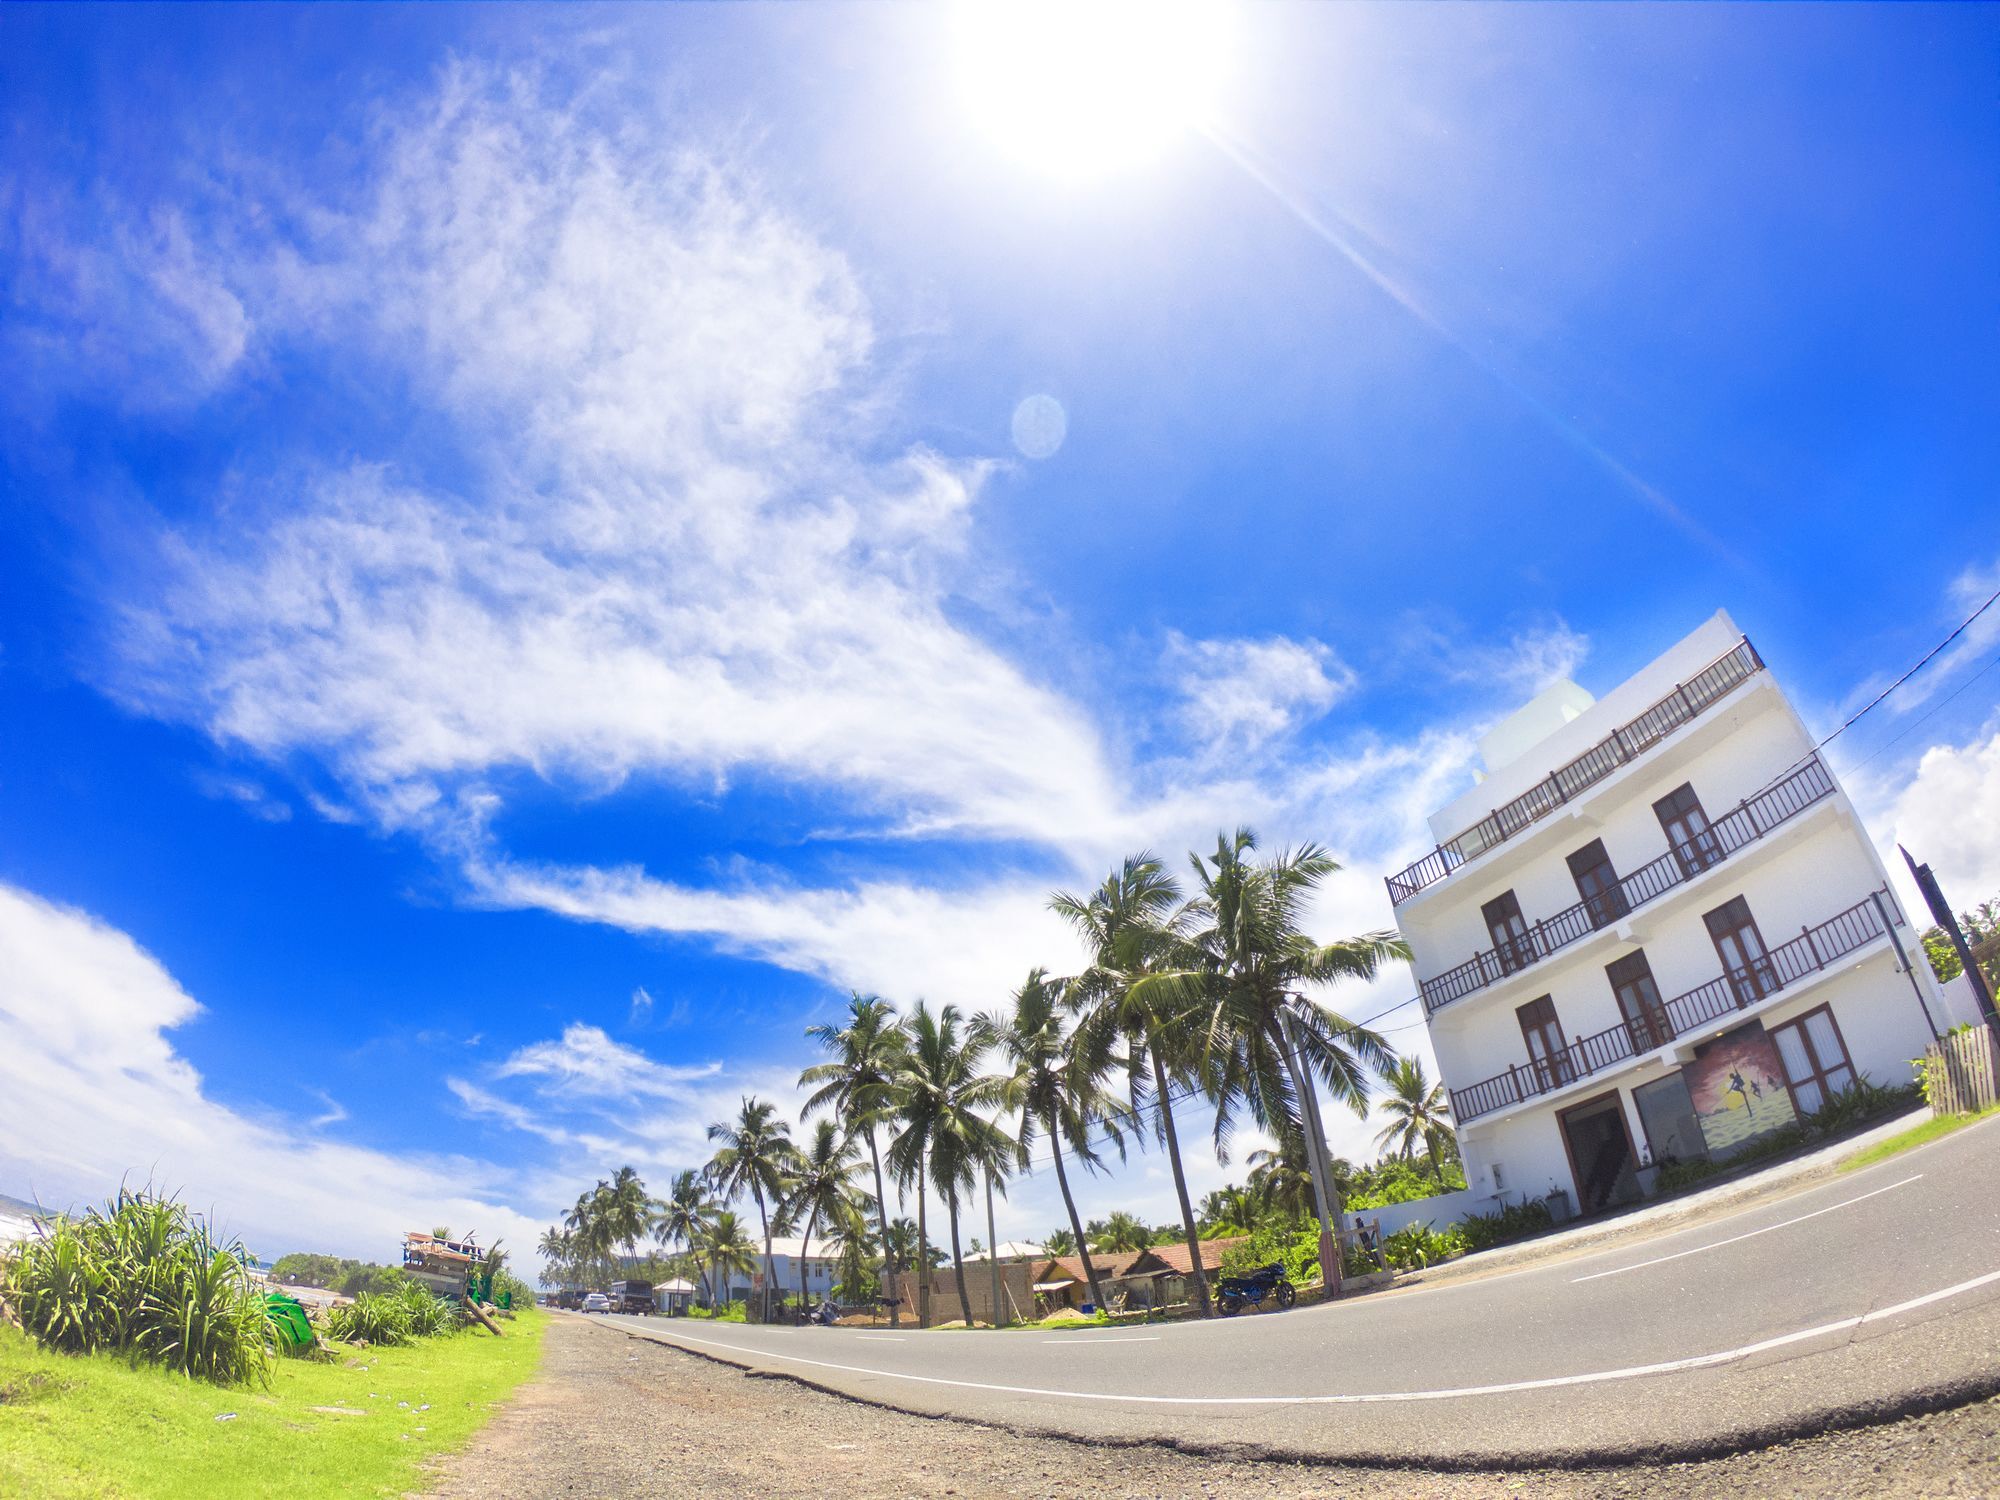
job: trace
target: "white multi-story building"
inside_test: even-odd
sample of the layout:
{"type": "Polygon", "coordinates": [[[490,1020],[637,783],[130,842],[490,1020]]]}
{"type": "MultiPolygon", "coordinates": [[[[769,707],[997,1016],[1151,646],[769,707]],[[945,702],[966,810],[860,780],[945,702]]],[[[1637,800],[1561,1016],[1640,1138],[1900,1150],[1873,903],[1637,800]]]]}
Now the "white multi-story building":
{"type": "Polygon", "coordinates": [[[1857,1077],[1902,1084],[1944,1016],[1941,996],[1906,924],[1872,842],[1799,718],[1750,643],[1721,612],[1601,700],[1563,681],[1497,726],[1481,743],[1485,779],[1430,819],[1439,847],[1387,881],[1400,927],[1411,948],[1439,1068],[1450,1093],[1470,1187],[1504,1200],[1564,1190],[1585,1214],[1640,1196],[1652,1168],[1673,1160],[1720,1159],[1822,1104],[1857,1077]]]}

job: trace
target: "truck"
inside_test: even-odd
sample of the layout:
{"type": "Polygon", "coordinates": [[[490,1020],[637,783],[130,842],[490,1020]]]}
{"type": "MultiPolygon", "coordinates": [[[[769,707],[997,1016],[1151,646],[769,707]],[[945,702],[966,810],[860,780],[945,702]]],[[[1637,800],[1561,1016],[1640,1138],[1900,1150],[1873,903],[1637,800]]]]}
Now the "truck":
{"type": "Polygon", "coordinates": [[[612,1312],[632,1314],[651,1315],[657,1310],[651,1281],[643,1280],[623,1280],[612,1283],[609,1292],[612,1312]]]}

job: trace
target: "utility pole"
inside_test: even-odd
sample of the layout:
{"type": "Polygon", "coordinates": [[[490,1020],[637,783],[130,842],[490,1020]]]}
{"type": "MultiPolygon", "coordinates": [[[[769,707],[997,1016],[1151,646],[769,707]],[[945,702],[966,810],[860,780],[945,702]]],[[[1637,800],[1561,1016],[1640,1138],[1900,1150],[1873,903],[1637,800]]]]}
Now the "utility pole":
{"type": "Polygon", "coordinates": [[[1995,1001],[1984,975],[1978,966],[1954,914],[1929,866],[1918,864],[1905,848],[1899,845],[1899,849],[1936,922],[1949,938],[1966,974],[1987,1026],[2000,1031],[2000,1012],[1996,1012],[1995,1001]]]}
{"type": "Polygon", "coordinates": [[[991,1271],[991,1324],[996,1329],[1002,1326],[1001,1287],[1001,1275],[997,1235],[995,1228],[993,1170],[989,1162],[985,1170],[985,1192],[989,1237],[988,1252],[991,1271]]]}

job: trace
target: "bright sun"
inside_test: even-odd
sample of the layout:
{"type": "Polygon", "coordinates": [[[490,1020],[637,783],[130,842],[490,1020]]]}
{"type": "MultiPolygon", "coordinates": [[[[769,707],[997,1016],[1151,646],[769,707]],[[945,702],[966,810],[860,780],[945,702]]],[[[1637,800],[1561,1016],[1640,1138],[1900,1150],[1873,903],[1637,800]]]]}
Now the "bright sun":
{"type": "Polygon", "coordinates": [[[1004,151],[1039,171],[1074,179],[1096,178],[1129,167],[1169,146],[1189,129],[1203,124],[1215,104],[1224,42],[1221,4],[1199,0],[1072,0],[1062,4],[1044,0],[968,0],[957,17],[958,83],[965,106],[1004,151]]]}

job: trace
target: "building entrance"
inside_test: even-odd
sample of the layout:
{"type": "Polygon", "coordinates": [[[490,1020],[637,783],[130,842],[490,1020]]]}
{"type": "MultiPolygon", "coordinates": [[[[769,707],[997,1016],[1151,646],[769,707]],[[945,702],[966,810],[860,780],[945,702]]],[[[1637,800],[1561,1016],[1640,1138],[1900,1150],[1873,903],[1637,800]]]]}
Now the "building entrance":
{"type": "Polygon", "coordinates": [[[1587,1214],[1635,1200],[1639,1195],[1635,1155],[1618,1094],[1613,1092],[1561,1112],[1559,1119],[1578,1192],[1580,1213],[1587,1214]]]}

